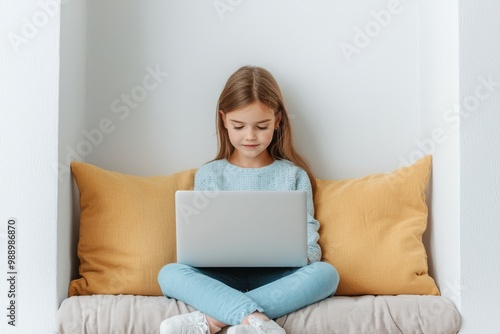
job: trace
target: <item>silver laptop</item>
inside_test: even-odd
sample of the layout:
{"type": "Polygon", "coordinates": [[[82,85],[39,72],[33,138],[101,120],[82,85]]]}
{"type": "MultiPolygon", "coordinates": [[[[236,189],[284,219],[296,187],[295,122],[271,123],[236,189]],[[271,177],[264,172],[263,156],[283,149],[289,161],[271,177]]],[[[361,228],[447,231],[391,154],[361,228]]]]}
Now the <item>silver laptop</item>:
{"type": "Polygon", "coordinates": [[[306,191],[176,191],[176,222],[177,262],[196,267],[299,267],[307,264],[307,216],[306,191]]]}

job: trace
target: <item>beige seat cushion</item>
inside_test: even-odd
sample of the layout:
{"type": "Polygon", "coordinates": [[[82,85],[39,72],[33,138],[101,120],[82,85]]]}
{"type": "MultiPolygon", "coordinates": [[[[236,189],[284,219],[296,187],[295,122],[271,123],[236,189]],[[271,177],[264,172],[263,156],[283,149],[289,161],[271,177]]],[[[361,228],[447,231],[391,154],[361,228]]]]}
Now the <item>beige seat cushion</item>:
{"type": "MultiPolygon", "coordinates": [[[[277,319],[277,323],[284,327],[288,334],[358,334],[362,333],[393,334],[418,334],[448,334],[457,333],[460,327],[460,316],[453,304],[446,297],[436,296],[414,296],[410,295],[394,296],[376,296],[368,295],[356,297],[332,297],[277,319]]],[[[168,317],[193,311],[194,309],[184,303],[162,297],[151,297],[124,295],[113,296],[109,295],[96,295],[92,296],[75,296],[64,300],[57,314],[57,329],[59,334],[94,334],[125,333],[158,334],[161,321],[168,317]]],[[[225,328],[221,334],[227,333],[225,328]]]]}

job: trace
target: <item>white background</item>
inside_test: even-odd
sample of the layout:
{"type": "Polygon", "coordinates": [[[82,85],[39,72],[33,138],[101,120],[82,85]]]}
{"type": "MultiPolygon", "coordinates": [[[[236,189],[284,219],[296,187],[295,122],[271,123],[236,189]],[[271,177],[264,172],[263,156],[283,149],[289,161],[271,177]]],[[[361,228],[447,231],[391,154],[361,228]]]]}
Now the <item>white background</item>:
{"type": "MultiPolygon", "coordinates": [[[[484,80],[500,81],[499,56],[499,5],[483,1],[367,1],[346,2],[312,1],[219,1],[227,6],[225,12],[218,12],[213,1],[65,1],[52,12],[41,7],[56,0],[2,2],[0,6],[0,95],[1,107],[0,138],[0,210],[2,248],[4,244],[7,218],[16,217],[19,222],[19,271],[18,326],[14,331],[2,320],[0,327],[14,333],[53,332],[56,311],[77,268],[76,256],[77,212],[74,208],[74,186],[64,168],[68,159],[80,159],[112,170],[139,175],[165,174],[196,167],[213,158],[216,152],[215,103],[227,77],[241,65],[251,64],[269,68],[280,84],[293,122],[296,144],[319,178],[344,178],[389,171],[418,158],[424,151],[434,155],[433,174],[429,189],[430,223],[425,237],[431,272],[443,294],[453,300],[463,315],[463,333],[493,333],[500,325],[498,317],[500,294],[499,281],[499,176],[499,86],[477,105],[471,105],[477,92],[485,94],[484,80]],[[16,51],[8,37],[10,32],[22,36],[26,22],[38,23],[38,28],[16,51]],[[146,76],[156,68],[169,73],[155,88],[144,90],[155,82],[146,76]],[[128,94],[131,100],[128,114],[115,108],[126,106],[122,99],[128,94]],[[341,50],[348,44],[358,50],[348,58],[341,50]],[[463,117],[458,117],[455,108],[462,105],[463,117]],[[383,17],[389,8],[393,14],[383,17]]],[[[6,302],[7,281],[0,279],[0,310],[6,302]]],[[[5,256],[1,254],[0,267],[5,268],[5,256]]]]}

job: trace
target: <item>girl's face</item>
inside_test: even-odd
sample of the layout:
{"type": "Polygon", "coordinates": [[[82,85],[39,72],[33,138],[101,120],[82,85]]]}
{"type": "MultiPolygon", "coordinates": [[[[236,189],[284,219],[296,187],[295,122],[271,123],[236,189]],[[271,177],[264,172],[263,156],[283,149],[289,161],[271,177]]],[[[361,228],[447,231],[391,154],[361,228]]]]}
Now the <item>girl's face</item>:
{"type": "Polygon", "coordinates": [[[273,115],[275,111],[259,102],[255,102],[247,106],[226,113],[220,112],[226,129],[227,129],[230,141],[235,149],[230,158],[230,162],[240,167],[255,168],[266,166],[270,164],[273,160],[267,149],[272,140],[275,128],[279,125],[280,118],[273,115]]]}

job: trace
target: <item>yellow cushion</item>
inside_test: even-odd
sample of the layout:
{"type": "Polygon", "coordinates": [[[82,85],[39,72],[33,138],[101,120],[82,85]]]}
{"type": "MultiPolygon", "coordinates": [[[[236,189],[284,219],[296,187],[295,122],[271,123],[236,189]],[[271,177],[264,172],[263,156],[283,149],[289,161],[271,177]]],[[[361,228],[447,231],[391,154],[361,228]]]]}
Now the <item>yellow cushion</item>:
{"type": "Polygon", "coordinates": [[[318,180],[315,196],[316,217],[320,223],[320,243],[323,253],[323,260],[335,266],[339,273],[341,280],[336,295],[391,294],[423,294],[438,295],[439,291],[434,281],[428,274],[427,254],[422,241],[422,235],[426,228],[428,212],[425,200],[425,191],[430,174],[431,156],[425,156],[409,167],[400,168],[389,174],[377,174],[360,178],[335,181],[331,180],[318,180]]]}
{"type": "Polygon", "coordinates": [[[78,248],[80,278],[70,282],[69,295],[116,294],[162,295],[156,276],[163,265],[176,261],[174,194],[177,189],[192,189],[195,170],[188,170],[168,176],[146,177],[133,176],[105,170],[89,164],[73,161],[71,168],[80,193],[81,220],[78,248]]]}

